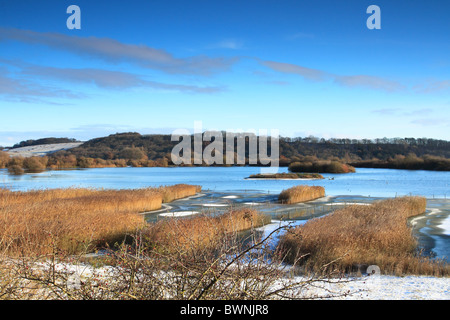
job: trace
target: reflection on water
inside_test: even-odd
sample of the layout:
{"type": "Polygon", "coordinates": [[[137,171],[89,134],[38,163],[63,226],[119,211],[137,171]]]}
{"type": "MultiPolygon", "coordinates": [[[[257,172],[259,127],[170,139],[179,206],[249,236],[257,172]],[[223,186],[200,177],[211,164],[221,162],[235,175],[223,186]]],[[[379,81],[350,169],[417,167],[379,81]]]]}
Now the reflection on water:
{"type": "MultiPolygon", "coordinates": [[[[186,168],[112,168],[46,171],[41,173],[10,176],[5,169],[0,169],[0,186],[16,190],[76,187],[84,187],[114,189],[130,189],[184,183],[202,186],[203,193],[198,196],[175,201],[167,205],[161,210],[146,214],[146,220],[153,221],[172,216],[186,217],[202,213],[219,214],[232,208],[250,206],[263,213],[271,215],[273,221],[285,221],[301,223],[311,218],[327,214],[340,207],[354,203],[364,205],[381,198],[409,195],[418,195],[428,197],[428,214],[413,220],[414,230],[421,246],[426,251],[439,257],[450,256],[450,239],[448,223],[450,212],[450,172],[417,171],[361,168],[350,174],[323,174],[324,180],[249,180],[244,178],[260,172],[259,167],[208,167],[186,168]],[[276,202],[277,196],[282,190],[299,184],[310,185],[317,185],[325,187],[327,197],[306,203],[293,205],[281,205],[276,202]]],[[[280,172],[287,172],[287,168],[280,168],[280,172]]]]}

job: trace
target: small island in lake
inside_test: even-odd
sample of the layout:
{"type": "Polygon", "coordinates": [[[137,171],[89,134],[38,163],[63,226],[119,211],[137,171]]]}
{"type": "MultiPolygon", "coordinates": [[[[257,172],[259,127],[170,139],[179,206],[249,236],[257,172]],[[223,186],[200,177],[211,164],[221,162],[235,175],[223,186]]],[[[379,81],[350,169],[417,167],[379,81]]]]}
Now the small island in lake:
{"type": "Polygon", "coordinates": [[[315,173],[275,173],[273,174],[270,173],[266,174],[257,174],[251,175],[245,179],[324,179],[324,178],[321,174],[315,173]]]}

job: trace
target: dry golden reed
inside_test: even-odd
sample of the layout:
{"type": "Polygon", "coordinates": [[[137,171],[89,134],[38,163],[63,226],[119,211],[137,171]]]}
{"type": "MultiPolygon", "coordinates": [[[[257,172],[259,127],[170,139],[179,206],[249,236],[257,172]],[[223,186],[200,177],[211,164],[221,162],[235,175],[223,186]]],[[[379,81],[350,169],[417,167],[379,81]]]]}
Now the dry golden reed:
{"type": "Polygon", "coordinates": [[[162,197],[163,203],[167,203],[177,199],[186,198],[184,197],[192,196],[201,191],[201,186],[182,184],[176,184],[178,185],[160,187],[158,190],[162,195],[162,197]]]}
{"type": "Polygon", "coordinates": [[[246,230],[264,225],[270,222],[270,217],[259,213],[255,210],[247,208],[233,210],[218,216],[213,216],[209,214],[202,215],[185,219],[168,219],[159,221],[151,225],[146,229],[144,237],[148,243],[166,248],[172,248],[175,250],[195,250],[209,246],[212,247],[226,235],[233,235],[240,231],[246,230]]]}
{"type": "Polygon", "coordinates": [[[201,189],[197,186],[179,185],[169,187],[136,189],[130,190],[111,190],[76,188],[44,190],[37,190],[25,192],[15,192],[0,189],[0,250],[13,254],[44,254],[58,250],[62,250],[68,253],[74,253],[84,250],[91,250],[96,247],[123,241],[126,235],[146,226],[144,216],[138,213],[160,209],[164,198],[172,200],[194,194],[201,189]]]}
{"type": "Polygon", "coordinates": [[[332,262],[329,266],[344,271],[351,271],[357,266],[378,265],[383,273],[399,274],[408,273],[416,273],[442,275],[449,275],[449,269],[447,265],[419,256],[417,252],[417,243],[407,222],[409,218],[424,213],[426,209],[426,199],[421,197],[403,197],[377,202],[368,206],[352,205],[336,211],[329,215],[311,220],[305,224],[287,232],[282,238],[278,247],[278,254],[291,263],[297,262],[307,269],[318,271],[322,267],[332,262]]]}
{"type": "Polygon", "coordinates": [[[312,186],[300,185],[302,186],[297,186],[284,190],[280,193],[278,198],[279,202],[286,204],[290,204],[309,201],[312,200],[326,196],[325,195],[325,189],[320,186],[312,186]]]}

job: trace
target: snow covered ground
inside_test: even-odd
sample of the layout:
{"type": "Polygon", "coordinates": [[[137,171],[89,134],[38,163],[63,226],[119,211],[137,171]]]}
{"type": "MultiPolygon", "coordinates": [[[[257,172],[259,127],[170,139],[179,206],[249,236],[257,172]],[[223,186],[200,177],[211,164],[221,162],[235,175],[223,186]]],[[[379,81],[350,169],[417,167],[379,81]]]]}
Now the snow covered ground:
{"type": "Polygon", "coordinates": [[[450,278],[444,278],[425,276],[406,276],[402,277],[381,275],[377,276],[364,277],[343,282],[329,284],[329,283],[322,284],[317,287],[308,290],[307,295],[312,297],[317,296],[326,296],[328,293],[337,296],[329,299],[338,300],[342,299],[359,300],[450,300],[450,278]],[[349,295],[339,297],[338,295],[349,291],[349,295]]]}
{"type": "Polygon", "coordinates": [[[66,143],[50,144],[30,146],[13,149],[7,151],[10,156],[20,156],[25,157],[38,156],[42,156],[51,153],[63,150],[74,148],[79,146],[84,142],[78,142],[74,143],[66,143]]]}
{"type": "MultiPolygon", "coordinates": [[[[336,300],[450,300],[450,277],[444,278],[425,276],[407,276],[401,277],[395,276],[374,275],[357,278],[353,278],[315,282],[314,285],[308,285],[306,290],[301,291],[301,298],[336,300]]],[[[75,286],[80,279],[92,278],[100,278],[104,281],[108,282],[114,279],[116,274],[114,268],[108,267],[94,268],[88,265],[57,264],[56,269],[74,274],[69,279],[73,280],[75,286]]],[[[296,277],[293,279],[284,281],[300,282],[308,279],[300,277],[296,277]]]]}

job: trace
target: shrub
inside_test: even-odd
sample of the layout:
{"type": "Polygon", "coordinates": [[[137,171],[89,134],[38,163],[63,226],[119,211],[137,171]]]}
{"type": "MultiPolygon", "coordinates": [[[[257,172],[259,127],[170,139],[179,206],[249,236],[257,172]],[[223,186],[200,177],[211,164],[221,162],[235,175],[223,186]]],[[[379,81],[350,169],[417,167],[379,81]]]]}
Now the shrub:
{"type": "Polygon", "coordinates": [[[40,172],[45,170],[48,162],[48,158],[46,157],[28,157],[30,158],[25,158],[23,161],[23,168],[28,171],[31,172],[40,172]]]}
{"type": "Polygon", "coordinates": [[[147,159],[147,157],[145,153],[142,149],[134,147],[129,147],[131,148],[126,148],[119,152],[118,157],[123,159],[132,160],[138,160],[147,159]]]}
{"type": "Polygon", "coordinates": [[[312,161],[314,162],[307,161],[302,162],[295,162],[289,165],[289,171],[294,172],[320,173],[348,173],[355,172],[355,168],[347,164],[341,162],[335,161],[312,161]]]}
{"type": "Polygon", "coordinates": [[[23,168],[21,167],[23,166],[17,165],[11,165],[9,166],[8,167],[8,171],[10,174],[19,175],[23,174],[25,172],[23,168]]]}
{"type": "Polygon", "coordinates": [[[9,157],[8,153],[1,151],[0,152],[0,169],[4,169],[7,165],[9,161],[10,157],[9,157]]]}

